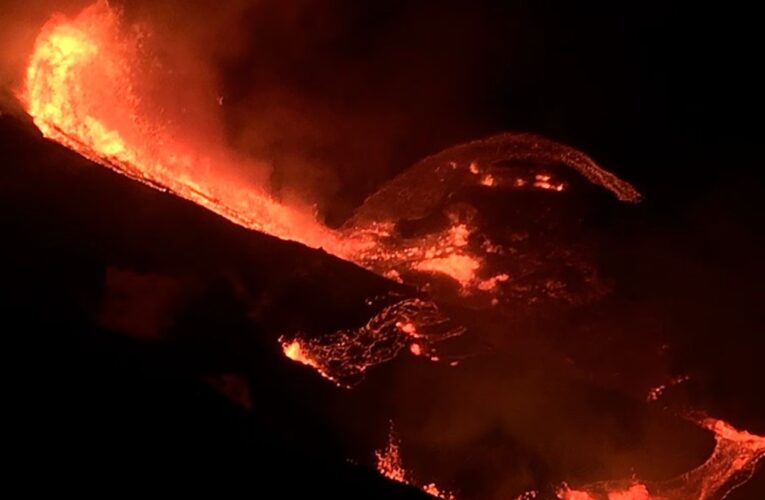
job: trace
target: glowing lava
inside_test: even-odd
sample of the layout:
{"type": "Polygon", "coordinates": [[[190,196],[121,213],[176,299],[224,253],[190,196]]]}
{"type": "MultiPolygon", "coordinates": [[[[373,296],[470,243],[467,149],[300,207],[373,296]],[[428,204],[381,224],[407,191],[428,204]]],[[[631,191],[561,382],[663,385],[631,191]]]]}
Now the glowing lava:
{"type": "Polygon", "coordinates": [[[434,497],[446,500],[456,500],[455,495],[447,491],[442,490],[434,483],[430,483],[422,485],[415,483],[408,472],[404,467],[400,454],[400,442],[396,436],[392,424],[391,427],[387,444],[384,449],[376,451],[375,454],[377,461],[377,469],[380,474],[394,481],[409,485],[416,487],[434,497]]]}
{"type": "Polygon", "coordinates": [[[141,49],[141,36],[135,32],[123,33],[120,28],[120,15],[105,2],[97,2],[72,20],[56,15],[44,26],[37,40],[26,74],[26,86],[22,98],[30,115],[44,136],[71,148],[87,158],[135,179],[195,202],[243,226],[288,240],[298,241],[314,248],[322,247],[333,253],[342,253],[336,236],[304,211],[279,203],[257,186],[237,179],[228,171],[213,164],[216,160],[176,138],[176,133],[151,114],[162,115],[141,97],[139,90],[151,84],[140,79],[145,57],[141,49]]]}
{"type": "MultiPolygon", "coordinates": [[[[553,197],[567,190],[567,183],[540,169],[524,175],[502,169],[502,160],[565,165],[596,185],[611,191],[620,201],[637,202],[641,196],[632,186],[599,167],[589,157],[571,148],[529,134],[505,134],[461,145],[423,160],[372,195],[340,231],[327,228],[307,209],[282,203],[261,186],[237,177],[233,169],[217,164],[232,161],[224,156],[202,153],[159,117],[162,109],[154,109],[142,91],[151,85],[143,71],[146,58],[139,30],[123,30],[119,13],[102,0],[72,19],[57,15],[42,28],[29,63],[22,100],[43,135],[114,171],[200,205],[244,227],[317,248],[392,279],[430,290],[434,276],[450,280],[463,296],[487,296],[494,305],[501,299],[503,287],[512,286],[517,275],[504,269],[487,269],[487,259],[513,253],[478,232],[468,217],[454,216],[447,226],[415,236],[402,236],[398,222],[422,219],[433,213],[458,189],[465,186],[496,190],[537,190],[553,197]]],[[[451,324],[432,302],[412,298],[387,307],[361,328],[340,331],[320,338],[295,338],[281,341],[285,356],[318,370],[325,378],[350,386],[367,368],[391,359],[408,345],[411,353],[437,360],[434,344],[462,333],[465,329],[451,324]]],[[[722,496],[749,477],[765,452],[765,438],[741,431],[719,420],[705,419],[699,423],[715,434],[716,448],[707,462],[677,480],[660,483],[605,483],[560,491],[559,498],[573,500],[705,499],[722,496]]],[[[413,484],[401,464],[398,444],[392,435],[387,448],[377,454],[379,471],[393,480],[413,484]]],[[[454,498],[430,483],[419,488],[439,498],[454,498]]],[[[554,282],[547,293],[556,294],[559,288],[554,282]]]]}
{"type": "Polygon", "coordinates": [[[706,500],[725,498],[729,492],[739,486],[751,477],[760,461],[765,455],[765,437],[738,430],[722,420],[710,418],[704,418],[696,421],[700,426],[714,433],[716,444],[712,454],[703,464],[677,478],[666,481],[650,482],[639,482],[609,481],[572,489],[565,485],[556,493],[560,500],[706,500]]]}
{"type": "MultiPolygon", "coordinates": [[[[72,20],[60,15],[51,19],[40,32],[28,67],[22,100],[44,136],[71,148],[87,158],[130,177],[199,204],[242,226],[323,250],[384,276],[420,287],[429,287],[429,275],[452,279],[464,295],[498,294],[498,287],[486,284],[495,274],[484,270],[484,250],[468,243],[475,230],[457,219],[447,228],[419,237],[402,237],[396,233],[397,216],[367,217],[380,204],[406,211],[423,203],[437,202],[430,192],[410,193],[412,185],[389,200],[386,188],[370,198],[360,212],[341,231],[331,230],[318,221],[310,209],[281,203],[260,186],[233,175],[247,168],[229,168],[234,161],[224,155],[213,156],[206,150],[202,153],[180,138],[184,134],[160,119],[163,104],[151,103],[147,97],[156,83],[148,76],[151,57],[144,42],[148,37],[135,27],[123,29],[119,12],[100,0],[72,20]]],[[[510,177],[492,164],[503,159],[536,160],[568,166],[594,183],[612,191],[621,200],[636,201],[641,197],[631,186],[603,170],[584,154],[548,140],[525,134],[507,134],[457,147],[458,161],[437,155],[420,162],[435,174],[443,189],[461,179],[476,178],[470,182],[490,189],[535,189],[561,192],[566,184],[540,172],[527,179],[510,177]]],[[[396,188],[402,179],[395,179],[390,186],[396,188]]],[[[422,171],[417,165],[411,171],[422,171]]]]}
{"type": "Polygon", "coordinates": [[[317,370],[322,376],[342,387],[351,387],[357,383],[367,369],[393,359],[408,345],[412,354],[424,356],[432,361],[439,361],[436,344],[463,334],[464,328],[455,324],[442,314],[434,303],[417,299],[405,299],[385,307],[359,329],[340,330],[314,338],[281,339],[283,351],[287,357],[317,370]]]}

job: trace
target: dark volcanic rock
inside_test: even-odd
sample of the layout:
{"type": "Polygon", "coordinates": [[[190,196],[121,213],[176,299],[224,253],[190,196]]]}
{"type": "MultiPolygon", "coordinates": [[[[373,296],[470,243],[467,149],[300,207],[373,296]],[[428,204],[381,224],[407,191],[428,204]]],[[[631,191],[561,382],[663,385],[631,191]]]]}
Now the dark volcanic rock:
{"type": "Polygon", "coordinates": [[[135,481],[149,480],[149,471],[159,466],[162,477],[179,468],[197,472],[183,482],[217,478],[253,489],[267,496],[349,498],[420,498],[419,491],[388,482],[373,471],[348,464],[323,419],[312,409],[336,389],[310,371],[284,358],[276,337],[301,330],[317,333],[364,323],[374,309],[363,301],[368,296],[406,290],[326,254],[239,228],[202,208],[124,178],[42,138],[30,122],[6,115],[0,116],[0,146],[4,160],[0,176],[0,214],[4,245],[2,252],[6,355],[10,357],[14,443],[9,449],[18,465],[39,475],[74,469],[93,471],[98,466],[135,481]],[[210,381],[230,373],[245,373],[252,412],[216,393],[210,381]]]}

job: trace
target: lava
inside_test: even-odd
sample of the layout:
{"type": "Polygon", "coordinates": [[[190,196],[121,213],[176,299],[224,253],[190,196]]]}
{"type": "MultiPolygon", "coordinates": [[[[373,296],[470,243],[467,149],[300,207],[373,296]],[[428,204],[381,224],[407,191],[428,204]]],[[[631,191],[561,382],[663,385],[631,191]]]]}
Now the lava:
{"type": "MultiPolygon", "coordinates": [[[[145,67],[151,58],[145,46],[148,37],[135,27],[123,28],[120,13],[101,0],[71,19],[57,14],[45,25],[37,39],[26,73],[26,83],[21,99],[43,135],[74,150],[85,157],[132,178],[194,202],[242,226],[325,251],[387,277],[398,278],[417,287],[429,285],[428,275],[450,278],[465,295],[497,294],[497,288],[485,282],[495,276],[484,271],[484,251],[467,243],[475,229],[456,219],[450,227],[422,237],[403,237],[395,233],[396,216],[371,219],[365,216],[380,203],[387,203],[385,188],[370,198],[360,212],[340,230],[333,230],[320,223],[309,209],[281,203],[262,187],[231,175],[236,169],[216,164],[233,161],[203,154],[180,138],[183,134],[156,117],[163,115],[141,93],[150,84],[145,67]]],[[[455,162],[438,155],[423,161],[427,168],[433,168],[445,187],[466,176],[478,178],[473,183],[492,189],[517,189],[519,185],[533,189],[563,191],[566,184],[554,181],[549,173],[539,173],[528,179],[510,178],[492,164],[505,159],[535,160],[568,166],[594,183],[611,191],[621,200],[635,202],[641,197],[633,187],[600,168],[583,153],[529,134],[507,134],[465,145],[460,151],[471,155],[455,162]]],[[[434,201],[430,193],[410,194],[409,189],[398,193],[389,209],[398,206],[410,210],[414,205],[434,201]]],[[[394,180],[390,185],[397,186],[402,181],[394,180]]]]}
{"type": "MultiPolygon", "coordinates": [[[[532,287],[514,280],[515,275],[500,269],[505,263],[488,265],[489,256],[496,259],[514,252],[478,231],[469,215],[450,212],[447,226],[424,234],[405,236],[398,230],[398,220],[418,218],[409,212],[425,205],[431,209],[450,191],[428,192],[435,187],[452,189],[471,182],[486,189],[517,189],[516,179],[492,164],[505,159],[535,160],[562,163],[614,193],[620,200],[635,201],[640,197],[632,187],[603,170],[582,153],[537,137],[523,134],[507,134],[458,147],[456,153],[427,158],[371,196],[339,231],[324,226],[307,210],[278,201],[262,187],[235,177],[227,156],[203,153],[182,139],[182,134],[160,118],[164,111],[142,96],[153,83],[144,74],[150,56],[140,28],[124,29],[120,13],[101,0],[71,19],[58,15],[46,23],[36,41],[26,73],[26,87],[20,98],[43,135],[110,169],[161,190],[192,201],[244,227],[322,250],[381,275],[439,296],[433,280],[448,280],[459,297],[483,297],[481,304],[499,305],[508,286],[513,294],[541,293],[562,295],[546,286],[532,287]],[[424,172],[434,176],[413,192],[410,175],[424,172]],[[490,175],[491,183],[481,182],[490,175]]],[[[285,352],[292,358],[318,370],[326,378],[337,381],[363,373],[367,368],[394,356],[407,341],[406,334],[387,327],[382,338],[401,337],[387,348],[375,353],[352,346],[380,344],[369,340],[370,334],[381,335],[379,328],[368,326],[329,335],[335,345],[313,339],[292,340],[285,352]]],[[[532,179],[563,187],[549,173],[539,173],[525,181],[523,189],[550,190],[532,179]]],[[[431,342],[421,342],[409,349],[434,361],[431,342]]],[[[413,305],[409,301],[394,309],[402,312],[413,305]]],[[[383,323],[388,324],[391,311],[383,311],[383,323]]],[[[428,329],[415,319],[415,329],[428,329]]]]}
{"type": "Polygon", "coordinates": [[[429,483],[420,485],[413,480],[410,473],[403,467],[403,463],[400,454],[400,443],[391,424],[387,445],[384,449],[375,452],[377,462],[376,466],[379,473],[391,480],[416,487],[433,497],[445,500],[456,500],[456,496],[452,493],[439,488],[435,483],[429,483]]]}
{"type": "Polygon", "coordinates": [[[121,14],[103,1],[99,1],[72,19],[57,14],[43,28],[37,39],[26,73],[26,86],[21,97],[34,121],[44,136],[71,148],[87,158],[130,177],[199,204],[245,227],[335,253],[341,253],[336,236],[311,216],[279,202],[257,186],[238,180],[212,165],[214,159],[176,138],[176,133],[151,114],[161,115],[161,109],[148,109],[138,90],[147,85],[141,78],[143,55],[140,32],[121,30],[121,14]]]}
{"type": "Polygon", "coordinates": [[[668,388],[678,385],[691,379],[689,375],[682,375],[673,378],[666,383],[657,386],[650,389],[646,397],[647,402],[657,401],[664,393],[668,388]]]}
{"type": "Polygon", "coordinates": [[[394,303],[384,308],[359,329],[341,330],[313,338],[282,338],[282,347],[286,357],[315,369],[324,377],[342,387],[351,387],[356,384],[367,369],[395,358],[408,344],[411,354],[425,357],[433,361],[438,361],[437,344],[464,333],[464,328],[450,321],[433,302],[416,299],[405,299],[394,303]]]}
{"type": "MultiPolygon", "coordinates": [[[[599,167],[591,158],[571,148],[530,134],[503,134],[455,147],[422,160],[369,197],[340,230],[329,229],[307,209],[282,203],[261,186],[240,179],[216,163],[234,160],[201,152],[159,117],[162,110],[153,108],[141,91],[149,84],[143,78],[146,55],[140,30],[123,28],[120,13],[101,0],[70,19],[58,14],[46,23],[36,41],[26,74],[21,100],[43,135],[114,171],[200,205],[241,226],[328,252],[383,276],[432,292],[435,280],[448,279],[462,296],[485,296],[493,306],[502,299],[503,288],[514,286],[515,274],[491,268],[486,261],[512,254],[509,249],[478,231],[469,214],[450,214],[447,226],[417,235],[402,235],[398,222],[419,220],[438,211],[444,200],[464,186],[495,190],[536,190],[555,197],[567,191],[568,183],[539,166],[524,174],[502,168],[505,160],[564,165],[627,203],[641,199],[634,187],[599,167]]],[[[452,324],[432,301],[409,298],[386,307],[363,326],[313,338],[299,336],[281,341],[285,356],[316,370],[323,376],[343,386],[351,386],[370,367],[389,360],[407,347],[413,354],[439,360],[435,344],[463,333],[465,328],[452,324]]],[[[765,437],[738,430],[723,421],[705,418],[698,423],[713,433],[716,441],[714,452],[705,463],[675,480],[663,482],[609,482],[559,490],[558,498],[570,500],[708,499],[722,496],[748,478],[765,453],[765,437]]],[[[415,484],[402,465],[398,443],[392,433],[387,448],[377,453],[378,471],[395,481],[415,484]]],[[[454,498],[431,483],[418,487],[438,498],[454,498]]],[[[559,287],[554,283],[544,293],[557,294],[559,287]]]]}
{"type": "MultiPolygon", "coordinates": [[[[522,262],[514,250],[478,231],[469,213],[448,213],[448,225],[418,235],[402,235],[398,222],[422,217],[424,208],[436,213],[439,202],[461,186],[474,185],[493,190],[533,189],[555,193],[563,191],[566,184],[545,171],[509,175],[499,165],[502,161],[513,160],[564,165],[615,194],[620,200],[634,202],[641,198],[634,188],[599,167],[583,153],[529,134],[505,134],[467,144],[423,160],[371,196],[341,229],[331,229],[321,223],[309,209],[282,203],[261,186],[233,174],[247,170],[224,153],[211,154],[223,147],[201,148],[183,140],[183,132],[162,119],[164,103],[151,103],[152,79],[146,69],[152,61],[145,27],[124,27],[120,12],[101,0],[71,19],[58,14],[48,21],[37,38],[28,67],[21,99],[43,135],[116,172],[198,204],[241,226],[324,251],[392,280],[423,290],[432,296],[446,300],[477,299],[473,306],[498,306],[508,297],[543,295],[556,300],[567,296],[558,279],[531,286],[504,268],[522,262]],[[440,284],[445,281],[452,284],[447,292],[440,284]],[[410,177],[424,174],[430,176],[424,180],[410,177]],[[501,259],[515,258],[514,264],[501,259]]],[[[374,365],[392,358],[408,343],[407,333],[389,327],[392,313],[388,309],[361,328],[335,332],[324,339],[292,339],[286,344],[285,354],[343,385],[374,365]],[[385,349],[369,349],[395,337],[385,349]]],[[[433,351],[433,342],[419,340],[409,351],[432,360],[441,359],[433,351]]],[[[524,275],[534,280],[540,274],[531,266],[546,261],[532,256],[524,261],[524,275]]],[[[393,308],[404,312],[413,306],[409,301],[393,308]]],[[[425,331],[431,323],[420,324],[417,317],[412,326],[425,331]]],[[[418,308],[428,312],[436,306],[419,304],[418,308]]],[[[454,327],[446,338],[465,330],[454,327]]]]}
{"type": "Polygon", "coordinates": [[[736,429],[727,422],[717,419],[705,417],[692,419],[697,424],[713,433],[716,444],[711,456],[701,465],[677,478],[664,481],[631,481],[607,481],[573,489],[565,485],[556,493],[560,500],[705,500],[724,498],[734,489],[749,479],[754,472],[759,462],[765,455],[765,436],[760,436],[736,429]]]}

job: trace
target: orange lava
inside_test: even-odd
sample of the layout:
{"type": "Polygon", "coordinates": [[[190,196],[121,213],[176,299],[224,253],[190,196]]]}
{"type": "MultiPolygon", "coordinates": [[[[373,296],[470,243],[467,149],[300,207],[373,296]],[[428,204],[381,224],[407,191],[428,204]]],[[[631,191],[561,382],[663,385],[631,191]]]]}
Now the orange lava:
{"type": "MultiPolygon", "coordinates": [[[[142,80],[141,34],[123,28],[120,14],[101,0],[71,19],[58,15],[46,23],[38,37],[26,73],[25,88],[21,97],[41,134],[114,171],[200,205],[243,227],[323,250],[384,276],[406,282],[408,274],[424,273],[449,278],[466,293],[496,294],[501,284],[513,279],[505,273],[492,275],[482,268],[485,256],[471,246],[472,228],[456,219],[447,230],[412,239],[397,238],[393,221],[374,221],[337,232],[319,222],[308,208],[288,205],[274,198],[264,187],[235,176],[236,168],[224,168],[231,159],[199,150],[159,118],[161,110],[152,108],[140,91],[147,83],[142,80]]],[[[318,370],[326,378],[337,381],[357,376],[370,366],[389,360],[408,345],[412,353],[438,359],[431,344],[465,331],[458,327],[434,334],[425,333],[429,325],[435,327],[446,323],[433,304],[411,299],[392,305],[357,330],[337,332],[326,342],[297,339],[281,342],[285,356],[318,370]],[[388,341],[386,349],[379,349],[381,339],[388,341]]],[[[699,423],[715,434],[716,448],[707,462],[677,480],[664,483],[603,484],[559,491],[559,498],[573,500],[705,499],[723,495],[749,477],[765,452],[765,437],[738,430],[721,420],[705,419],[699,423]]],[[[633,187],[598,167],[585,155],[549,141],[533,139],[528,149],[519,148],[521,158],[532,154],[562,160],[594,183],[612,190],[621,201],[638,201],[641,197],[633,187]]],[[[473,161],[459,166],[452,161],[447,168],[476,176],[475,183],[494,189],[501,185],[526,186],[557,192],[564,191],[567,186],[542,173],[532,179],[504,178],[485,172],[484,165],[473,161]]],[[[398,444],[392,434],[387,449],[377,453],[378,469],[386,478],[414,485],[400,460],[398,444]]],[[[437,498],[454,498],[431,483],[418,487],[437,498]]],[[[469,152],[484,145],[480,141],[457,148],[469,152]]]]}
{"type": "MultiPolygon", "coordinates": [[[[46,24],[37,39],[26,73],[25,87],[21,99],[43,135],[72,149],[89,159],[132,178],[196,203],[244,227],[317,248],[391,279],[419,286],[428,286],[418,275],[438,275],[454,281],[464,295],[476,294],[493,295],[498,290],[487,282],[482,274],[485,258],[480,248],[470,248],[468,241],[473,229],[458,221],[443,231],[416,238],[403,238],[395,234],[395,221],[371,221],[337,230],[330,229],[316,219],[311,208],[283,203],[273,197],[262,185],[237,177],[249,169],[229,157],[222,146],[201,148],[192,140],[183,141],[184,132],[162,120],[164,103],[153,103],[147,97],[158,84],[146,72],[152,61],[143,41],[149,38],[136,28],[123,26],[120,13],[101,0],[71,19],[57,14],[46,24]]],[[[567,164],[592,181],[611,190],[622,200],[637,201],[641,197],[632,187],[600,168],[584,155],[564,146],[531,137],[521,137],[519,141],[535,154],[567,164]]],[[[539,174],[533,184],[536,188],[563,191],[563,183],[554,184],[550,175],[539,174]]],[[[449,169],[456,173],[466,170],[476,175],[487,167],[474,161],[462,165],[449,161],[449,169]]],[[[484,186],[495,188],[515,183],[498,180],[497,175],[486,173],[479,180],[484,186]]],[[[509,146],[507,155],[517,150],[509,146]]],[[[521,149],[521,156],[530,154],[521,149]]]]}
{"type": "Polygon", "coordinates": [[[209,157],[179,139],[176,132],[155,119],[153,113],[136,89],[140,88],[141,56],[138,36],[121,28],[120,14],[103,0],[86,9],[72,20],[58,14],[46,24],[38,38],[26,72],[26,85],[22,97],[29,113],[44,136],[71,148],[87,158],[135,179],[199,204],[240,225],[287,240],[297,241],[313,248],[322,248],[330,253],[387,275],[395,271],[392,265],[383,271],[377,270],[380,262],[408,262],[412,269],[449,275],[461,284],[469,283],[480,264],[476,258],[455,253],[453,248],[461,243],[454,239],[464,237],[465,228],[456,227],[424,252],[386,248],[376,242],[384,233],[376,234],[368,228],[353,233],[333,231],[319,222],[306,210],[279,202],[260,187],[225,174],[236,171],[214,163],[219,159],[209,157]]]}
{"type": "Polygon", "coordinates": [[[44,27],[37,40],[26,73],[26,84],[22,99],[34,121],[45,137],[59,142],[92,160],[133,178],[197,203],[243,226],[289,240],[298,241],[314,248],[322,247],[334,253],[343,253],[336,235],[302,210],[280,203],[257,186],[223,174],[226,170],[213,165],[214,160],[177,138],[174,130],[169,130],[153,116],[136,90],[142,84],[137,75],[141,69],[139,36],[122,32],[120,15],[105,2],[101,1],[85,9],[74,20],[55,15],[44,27]]]}
{"type": "MultiPolygon", "coordinates": [[[[607,500],[651,500],[652,498],[644,484],[636,483],[626,489],[607,492],[607,500]]],[[[597,498],[592,496],[585,491],[580,491],[563,488],[558,493],[558,497],[562,500],[597,500],[597,498]]]]}
{"type": "Polygon", "coordinates": [[[333,382],[342,387],[343,385],[333,378],[330,374],[326,372],[320,361],[319,361],[306,352],[305,349],[299,340],[294,340],[292,341],[282,341],[282,348],[285,356],[293,361],[303,364],[314,369],[323,377],[333,382]]]}
{"type": "Polygon", "coordinates": [[[665,481],[652,482],[648,481],[626,483],[622,481],[609,481],[583,486],[573,489],[565,485],[556,493],[560,500],[707,500],[723,498],[731,491],[749,479],[754,472],[759,462],[765,455],[765,437],[738,430],[728,423],[718,419],[704,418],[695,421],[698,425],[714,433],[716,444],[712,454],[703,464],[679,477],[665,481]]]}
{"type": "Polygon", "coordinates": [[[377,469],[379,473],[391,480],[416,487],[433,497],[445,500],[456,500],[456,498],[452,493],[442,490],[434,483],[419,485],[414,482],[407,471],[403,466],[400,454],[400,444],[396,436],[392,426],[391,428],[387,445],[384,449],[376,451],[375,454],[377,461],[377,469]]]}

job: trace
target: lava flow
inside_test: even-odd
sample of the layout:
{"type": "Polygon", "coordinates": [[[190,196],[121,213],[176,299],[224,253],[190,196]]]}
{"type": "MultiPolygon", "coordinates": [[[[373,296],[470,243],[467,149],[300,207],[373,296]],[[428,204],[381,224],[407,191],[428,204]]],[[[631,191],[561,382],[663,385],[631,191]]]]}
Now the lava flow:
{"type": "Polygon", "coordinates": [[[543,171],[508,177],[495,163],[510,159],[556,163],[571,168],[590,181],[613,192],[620,200],[634,202],[641,197],[632,187],[596,165],[589,157],[575,150],[529,134],[506,134],[460,146],[456,151],[427,158],[371,197],[342,230],[333,230],[321,224],[309,210],[281,203],[260,186],[240,180],[216,163],[232,160],[209,157],[177,137],[182,134],[155,117],[163,115],[141,92],[147,86],[145,37],[138,28],[123,29],[120,13],[101,0],[72,19],[59,15],[50,20],[39,35],[26,74],[26,85],[22,97],[28,111],[43,134],[94,161],[130,177],[199,204],[245,227],[326,251],[382,275],[418,286],[427,286],[432,275],[448,278],[460,289],[460,293],[495,296],[506,274],[485,269],[486,248],[496,248],[465,221],[454,218],[449,226],[423,236],[403,238],[395,229],[397,221],[437,202],[459,183],[494,189],[533,189],[555,193],[565,191],[566,184],[543,171]],[[424,191],[413,192],[412,175],[419,175],[426,169],[437,177],[424,191]]]}
{"type": "MultiPolygon", "coordinates": [[[[529,134],[504,134],[462,145],[422,160],[369,197],[345,225],[337,230],[326,227],[307,209],[282,203],[260,185],[242,180],[218,163],[233,162],[224,155],[210,155],[178,137],[182,134],[160,118],[162,114],[142,92],[149,84],[143,70],[147,56],[140,30],[123,28],[120,13],[101,0],[72,19],[56,15],[41,30],[26,72],[26,80],[21,99],[43,135],[114,171],[200,205],[243,227],[319,249],[390,279],[409,284],[438,297],[439,279],[448,281],[454,296],[480,299],[476,304],[493,306],[519,294],[566,299],[565,283],[550,279],[537,288],[520,281],[523,274],[536,277],[538,269],[533,262],[516,272],[510,271],[510,259],[520,260],[517,250],[484,234],[475,223],[475,208],[443,210],[444,201],[464,186],[483,190],[536,191],[546,196],[566,196],[568,181],[547,170],[545,165],[561,165],[626,202],[638,202],[641,196],[632,186],[599,167],[588,156],[571,148],[529,134]],[[401,230],[400,221],[422,221],[437,212],[440,217],[432,230],[409,234],[401,230]],[[524,172],[505,169],[502,164],[510,160],[527,164],[524,172]]],[[[438,358],[434,344],[463,333],[463,328],[452,324],[431,301],[409,298],[385,308],[364,326],[312,339],[282,338],[282,346],[287,357],[310,366],[339,385],[350,386],[370,367],[391,359],[408,346],[411,353],[434,360],[438,358]]],[[[612,482],[559,491],[559,498],[571,500],[615,499],[705,499],[721,497],[749,476],[765,453],[765,438],[741,431],[719,420],[705,419],[699,423],[715,434],[716,448],[706,463],[675,480],[664,482],[612,482]]],[[[401,465],[398,444],[392,436],[387,449],[377,454],[379,471],[391,479],[415,485],[401,465]]],[[[439,498],[454,498],[431,484],[419,488],[439,498]]],[[[583,283],[593,282],[585,268],[583,283]]]]}
{"type": "MultiPolygon", "coordinates": [[[[423,160],[393,180],[368,199],[341,229],[333,230],[320,223],[310,211],[280,202],[259,185],[237,177],[228,163],[233,161],[225,154],[213,154],[181,139],[183,134],[162,117],[164,104],[151,101],[153,81],[146,68],[151,66],[145,28],[123,26],[120,12],[101,0],[72,19],[59,15],[53,17],[38,36],[26,73],[26,86],[20,97],[43,135],[66,146],[87,158],[138,181],[196,203],[244,227],[325,251],[386,277],[426,291],[432,296],[447,300],[473,299],[476,307],[494,306],[520,295],[536,302],[538,294],[556,299],[569,297],[557,276],[540,279],[539,267],[557,256],[523,259],[516,249],[481,232],[468,211],[450,210],[445,223],[415,235],[402,235],[397,223],[416,219],[443,209],[442,202],[458,189],[471,186],[495,190],[537,190],[554,196],[566,190],[566,183],[541,168],[530,168],[524,173],[509,173],[499,164],[509,160],[540,164],[558,164],[571,169],[591,182],[611,191],[619,200],[635,202],[641,197],[633,187],[597,166],[590,158],[574,149],[528,134],[505,134],[459,146],[423,160]],[[432,286],[445,280],[450,283],[449,291],[432,286]]],[[[285,345],[285,354],[317,369],[323,375],[338,382],[394,355],[409,341],[411,353],[437,359],[428,349],[433,343],[418,341],[402,329],[382,329],[399,338],[389,349],[372,353],[352,347],[370,343],[364,334],[383,330],[368,326],[351,332],[337,332],[333,349],[322,348],[316,343],[293,339],[285,345]],[[364,353],[354,359],[338,359],[350,352],[364,353]]],[[[416,322],[434,307],[420,300],[421,313],[411,320],[418,331],[427,332],[429,324],[416,322]]],[[[391,311],[385,311],[369,325],[390,323],[391,311]]],[[[413,303],[399,305],[396,310],[411,310],[413,303]]],[[[565,271],[569,276],[579,264],[575,261],[565,271]]],[[[585,271],[581,281],[592,281],[585,271]]]]}
{"type": "Polygon", "coordinates": [[[765,437],[738,430],[722,420],[710,418],[696,419],[697,424],[713,433],[716,443],[712,454],[703,464],[679,477],[665,481],[650,482],[628,481],[609,481],[586,486],[575,489],[565,486],[558,491],[557,496],[562,500],[700,500],[723,499],[734,489],[750,478],[759,462],[765,455],[765,437]]]}
{"type": "Polygon", "coordinates": [[[282,340],[282,346],[285,354],[288,358],[314,368],[324,377],[341,386],[350,387],[360,380],[366,369],[393,359],[408,343],[413,354],[438,361],[436,344],[460,335],[464,332],[464,328],[455,324],[442,314],[434,303],[417,299],[405,299],[386,307],[361,328],[350,330],[342,330],[313,339],[291,338],[282,340]]]}

